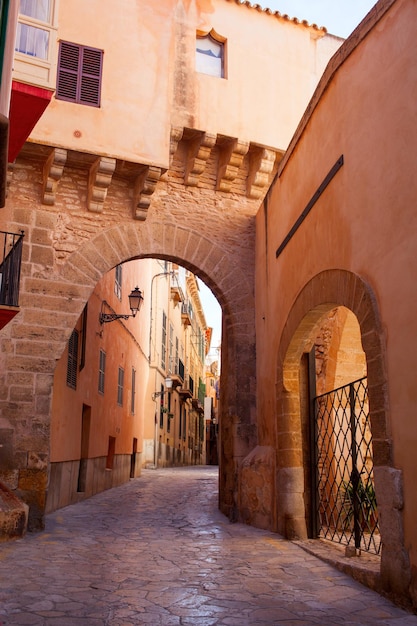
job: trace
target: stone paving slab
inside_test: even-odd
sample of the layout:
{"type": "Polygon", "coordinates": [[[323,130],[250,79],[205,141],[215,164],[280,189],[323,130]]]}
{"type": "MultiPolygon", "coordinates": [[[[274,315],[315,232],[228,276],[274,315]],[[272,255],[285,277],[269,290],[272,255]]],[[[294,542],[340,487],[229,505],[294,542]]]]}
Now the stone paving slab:
{"type": "Polygon", "coordinates": [[[366,626],[417,626],[417,615],[411,615],[300,547],[272,533],[240,524],[231,524],[217,509],[217,467],[193,467],[144,471],[139,479],[48,515],[45,533],[27,535],[24,539],[0,545],[0,625],[57,626],[268,626],[274,625],[297,626],[329,625],[366,626]]]}

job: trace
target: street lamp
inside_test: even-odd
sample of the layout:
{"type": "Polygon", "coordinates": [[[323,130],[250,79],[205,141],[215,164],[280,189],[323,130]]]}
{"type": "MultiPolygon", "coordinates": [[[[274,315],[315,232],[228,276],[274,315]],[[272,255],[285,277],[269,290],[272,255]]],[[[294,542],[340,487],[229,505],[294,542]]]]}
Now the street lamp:
{"type": "Polygon", "coordinates": [[[171,390],[173,385],[173,382],[172,378],[168,375],[165,380],[165,382],[166,390],[155,392],[152,395],[152,400],[154,401],[159,397],[163,396],[165,392],[171,390]]]}
{"type": "Polygon", "coordinates": [[[129,306],[131,310],[131,314],[126,314],[106,313],[100,312],[99,317],[100,324],[102,324],[114,321],[118,319],[124,319],[126,320],[130,317],[135,317],[141,307],[142,303],[144,299],[141,290],[137,287],[132,291],[128,297],[129,301],[129,306]]]}

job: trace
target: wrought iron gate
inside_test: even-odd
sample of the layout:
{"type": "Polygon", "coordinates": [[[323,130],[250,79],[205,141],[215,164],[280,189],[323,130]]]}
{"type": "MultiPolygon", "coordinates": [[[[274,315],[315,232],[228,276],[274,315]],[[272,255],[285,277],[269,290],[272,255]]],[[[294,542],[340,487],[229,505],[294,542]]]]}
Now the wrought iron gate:
{"type": "Polygon", "coordinates": [[[377,508],[374,488],[373,471],[372,436],[370,427],[368,397],[367,379],[363,378],[344,386],[314,398],[314,460],[315,504],[313,499],[313,507],[316,513],[317,536],[346,545],[353,545],[356,549],[379,554],[380,548],[377,508]]]}

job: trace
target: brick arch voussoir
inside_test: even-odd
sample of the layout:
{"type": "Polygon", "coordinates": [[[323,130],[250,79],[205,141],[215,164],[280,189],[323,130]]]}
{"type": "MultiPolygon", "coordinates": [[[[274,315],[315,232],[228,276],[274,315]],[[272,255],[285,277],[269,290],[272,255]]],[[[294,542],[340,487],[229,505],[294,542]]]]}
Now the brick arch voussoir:
{"type": "MultiPolygon", "coordinates": [[[[92,289],[105,273],[120,263],[135,258],[153,257],[170,260],[184,266],[200,277],[213,292],[220,304],[226,319],[233,319],[233,325],[245,325],[245,315],[239,315],[247,306],[253,297],[253,278],[246,264],[239,265],[239,259],[220,242],[199,233],[192,229],[170,223],[154,222],[148,225],[146,222],[139,225],[123,223],[99,233],[73,253],[61,271],[62,277],[70,282],[75,281],[92,289]]],[[[253,325],[253,317],[247,322],[253,325]]]]}
{"type": "MultiPolygon", "coordinates": [[[[351,310],[357,318],[361,332],[362,345],[366,355],[370,406],[372,417],[372,425],[374,448],[374,465],[392,465],[392,459],[388,423],[387,377],[385,366],[385,356],[383,334],[376,298],[369,284],[359,276],[346,270],[335,269],[324,271],[312,278],[299,293],[292,307],[282,334],[277,361],[277,382],[282,381],[283,422],[288,412],[284,405],[293,406],[298,395],[298,386],[295,382],[295,371],[298,370],[301,354],[311,348],[315,333],[314,329],[324,314],[336,306],[343,306],[351,310]]],[[[290,426],[284,423],[279,426],[285,430],[290,426]]]]}
{"type": "MultiPolygon", "coordinates": [[[[59,279],[69,284],[78,286],[82,294],[79,304],[73,315],[73,319],[66,324],[66,328],[72,328],[98,281],[110,270],[118,264],[131,259],[150,257],[170,260],[184,266],[200,277],[212,291],[220,304],[231,345],[254,346],[254,291],[253,271],[242,261],[222,242],[209,237],[183,225],[177,225],[170,222],[136,223],[123,222],[108,229],[100,231],[74,251],[59,271],[59,279]]],[[[68,339],[69,330],[64,338],[68,339]]]]}

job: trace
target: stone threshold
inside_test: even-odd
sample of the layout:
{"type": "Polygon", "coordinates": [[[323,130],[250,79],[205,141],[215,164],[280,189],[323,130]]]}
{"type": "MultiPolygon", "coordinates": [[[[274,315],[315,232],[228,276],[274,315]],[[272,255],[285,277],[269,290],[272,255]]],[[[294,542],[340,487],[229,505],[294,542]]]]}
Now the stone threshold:
{"type": "Polygon", "coordinates": [[[346,546],[338,544],[322,539],[314,539],[302,541],[298,540],[291,541],[308,553],[313,555],[344,573],[371,589],[383,595],[380,572],[380,562],[381,560],[379,556],[363,552],[358,555],[353,551],[353,556],[346,556],[350,549],[346,550],[346,546]]]}

